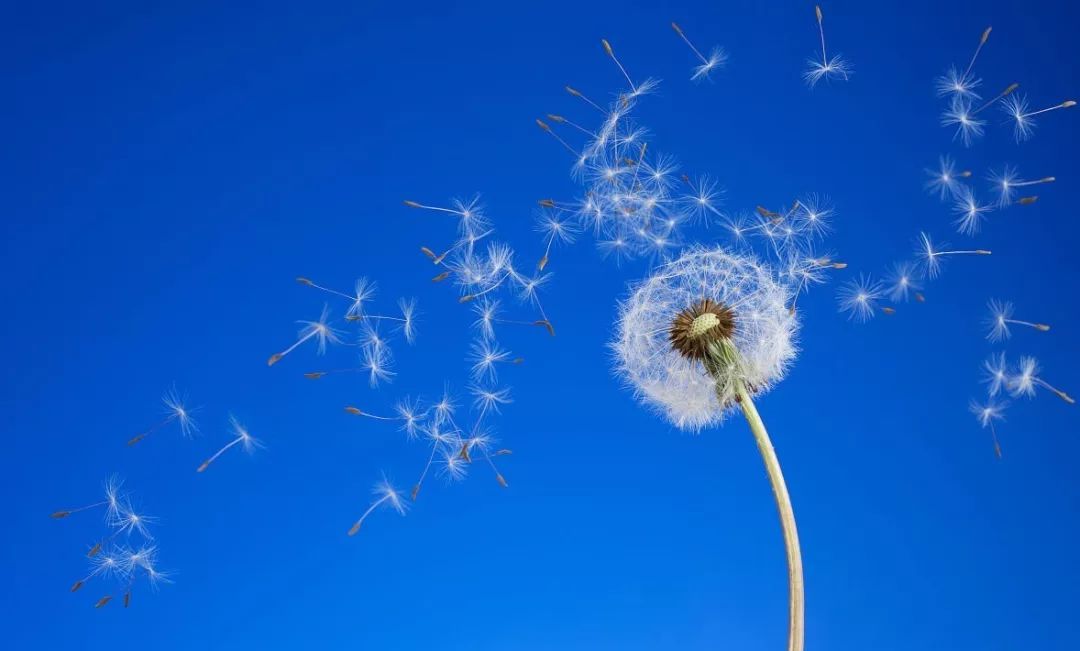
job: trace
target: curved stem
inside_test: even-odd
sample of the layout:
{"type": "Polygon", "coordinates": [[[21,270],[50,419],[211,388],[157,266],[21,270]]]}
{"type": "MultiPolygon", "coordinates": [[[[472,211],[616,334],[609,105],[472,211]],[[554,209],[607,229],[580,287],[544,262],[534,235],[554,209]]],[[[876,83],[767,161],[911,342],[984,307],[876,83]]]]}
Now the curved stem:
{"type": "Polygon", "coordinates": [[[801,554],[793,508],[778,459],[764,424],[742,380],[735,380],[734,385],[740,406],[753,434],[764,463],[778,508],[784,539],[787,557],[789,586],[789,632],[788,651],[804,651],[804,583],[801,554]]]}

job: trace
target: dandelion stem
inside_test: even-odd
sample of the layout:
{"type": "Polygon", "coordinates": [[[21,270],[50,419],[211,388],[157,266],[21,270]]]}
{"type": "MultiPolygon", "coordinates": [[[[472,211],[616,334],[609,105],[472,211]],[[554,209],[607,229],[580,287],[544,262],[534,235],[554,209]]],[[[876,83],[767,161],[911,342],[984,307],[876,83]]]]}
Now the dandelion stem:
{"type": "Polygon", "coordinates": [[[801,554],[793,508],[778,459],[764,424],[742,380],[738,378],[733,384],[740,406],[753,434],[766,468],[778,509],[786,548],[789,580],[789,632],[788,651],[804,651],[804,583],[801,554]]]}

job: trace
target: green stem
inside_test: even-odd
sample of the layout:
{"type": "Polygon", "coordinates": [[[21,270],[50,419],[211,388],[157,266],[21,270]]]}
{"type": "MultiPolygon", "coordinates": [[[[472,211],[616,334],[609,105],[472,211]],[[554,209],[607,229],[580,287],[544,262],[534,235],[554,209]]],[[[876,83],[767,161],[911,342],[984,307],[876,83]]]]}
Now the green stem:
{"type": "Polygon", "coordinates": [[[805,606],[802,561],[795,518],[791,501],[778,459],[764,424],[742,380],[737,378],[733,384],[740,406],[753,434],[764,463],[778,508],[784,539],[787,557],[789,586],[789,632],[788,651],[804,651],[804,612],[805,606]]]}

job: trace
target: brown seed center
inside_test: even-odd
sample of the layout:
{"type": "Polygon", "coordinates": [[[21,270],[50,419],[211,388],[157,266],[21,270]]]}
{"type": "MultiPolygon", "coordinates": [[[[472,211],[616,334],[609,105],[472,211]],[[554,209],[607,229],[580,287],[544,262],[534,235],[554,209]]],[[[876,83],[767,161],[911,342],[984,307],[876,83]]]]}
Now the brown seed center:
{"type": "Polygon", "coordinates": [[[693,360],[701,360],[705,358],[711,344],[731,337],[735,331],[735,315],[730,308],[709,299],[705,299],[678,313],[675,318],[669,331],[669,339],[673,348],[686,358],[693,360]]]}

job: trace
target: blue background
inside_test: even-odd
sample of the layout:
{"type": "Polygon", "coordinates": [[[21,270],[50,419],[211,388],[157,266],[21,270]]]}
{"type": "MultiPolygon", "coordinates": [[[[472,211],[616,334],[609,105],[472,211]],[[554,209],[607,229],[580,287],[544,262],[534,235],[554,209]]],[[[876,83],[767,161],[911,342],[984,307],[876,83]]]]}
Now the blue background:
{"type": "Polygon", "coordinates": [[[994,213],[978,244],[994,250],[992,258],[957,259],[927,291],[928,301],[859,327],[835,312],[835,286],[815,289],[802,304],[804,351],[788,379],[760,402],[788,476],[805,551],[809,649],[1069,649],[1075,640],[1078,411],[1047,394],[1013,407],[1000,431],[1006,457],[999,462],[965,404],[981,394],[978,365],[991,350],[980,323],[987,298],[1013,299],[1020,316],[1054,324],[1051,333],[1016,332],[1007,350],[1041,357],[1048,380],[1080,394],[1077,305],[1077,111],[1044,115],[1034,140],[1017,147],[995,111],[987,137],[966,151],[940,126],[932,82],[950,63],[964,64],[987,24],[995,30],[976,68],[989,91],[1018,80],[1034,104],[1049,105],[1079,94],[1075,2],[833,2],[824,6],[828,44],[857,66],[852,81],[806,89],[799,76],[818,45],[811,3],[625,3],[357,4],[108,3],[9,4],[2,21],[3,115],[0,301],[5,313],[0,426],[3,430],[6,582],[0,612],[7,649],[128,648],[777,649],[786,635],[786,572],[774,505],[752,438],[740,420],[695,437],[677,432],[638,406],[611,375],[607,349],[615,300],[644,266],[603,263],[587,240],[553,255],[546,305],[560,331],[554,340],[531,330],[509,333],[505,342],[528,361],[506,376],[516,397],[497,424],[513,455],[502,464],[512,487],[504,491],[479,467],[463,485],[427,488],[407,519],[382,511],[355,539],[344,536],[382,470],[410,486],[425,451],[391,428],[343,414],[345,403],[384,408],[401,395],[463,385],[470,318],[416,250],[451,238],[449,222],[400,205],[405,198],[437,204],[478,192],[523,261],[538,258],[541,244],[531,229],[536,199],[577,196],[565,153],[532,124],[544,112],[593,119],[562,87],[567,82],[598,98],[619,89],[621,80],[598,44],[606,36],[634,76],[665,79],[639,113],[657,148],[722,181],[729,210],[784,205],[801,192],[828,193],[839,208],[831,241],[856,276],[906,258],[920,229],[960,244],[948,207],[923,192],[924,170],[947,151],[980,178],[990,167],[1013,162],[1025,176],[1057,175],[1035,206],[994,213]],[[416,347],[396,346],[399,377],[377,392],[352,376],[306,381],[300,372],[349,364],[349,348],[319,359],[306,347],[270,370],[265,358],[292,340],[295,319],[316,318],[325,297],[292,281],[301,274],[346,290],[360,274],[378,280],[385,310],[401,295],[417,296],[424,317],[416,347]],[[52,510],[91,501],[110,472],[120,472],[158,523],[162,567],[174,571],[174,585],[95,611],[96,590],[67,593],[101,524],[96,515],[51,521],[52,510]],[[174,383],[201,406],[202,437],[190,441],[169,430],[131,450],[123,442],[160,416],[160,395],[174,383]],[[676,19],[701,49],[723,44],[732,60],[711,85],[688,82],[693,58],[667,24],[676,19]],[[231,451],[203,475],[193,469],[227,439],[231,411],[268,445],[252,458],[231,451]]]}

